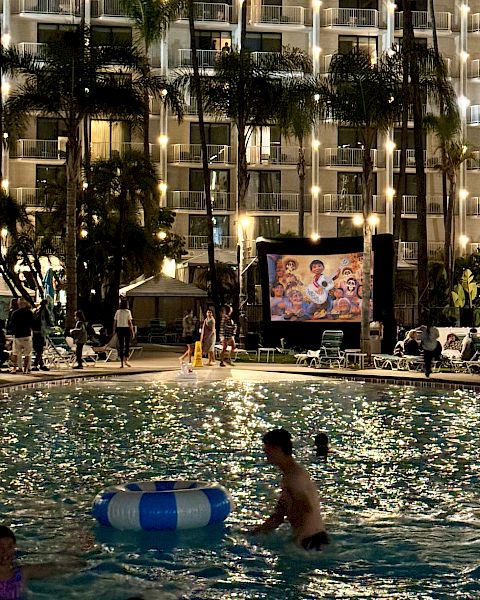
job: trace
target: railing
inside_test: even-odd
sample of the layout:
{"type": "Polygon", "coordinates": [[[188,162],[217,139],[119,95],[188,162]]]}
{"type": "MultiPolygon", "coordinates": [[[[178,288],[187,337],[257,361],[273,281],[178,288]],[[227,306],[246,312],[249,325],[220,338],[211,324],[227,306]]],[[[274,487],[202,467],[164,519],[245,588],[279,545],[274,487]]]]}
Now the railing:
{"type": "MultiPolygon", "coordinates": [[[[247,210],[251,211],[286,212],[298,212],[299,208],[299,194],[297,193],[279,192],[281,193],[257,193],[252,196],[247,196],[246,206],[247,210]]],[[[311,209],[311,197],[305,195],[304,210],[310,213],[311,209]]]]}
{"type": "Polygon", "coordinates": [[[468,217],[469,216],[480,216],[480,197],[472,197],[467,200],[467,204],[466,208],[468,217]]]}
{"type": "MultiPolygon", "coordinates": [[[[194,20],[199,21],[230,22],[232,8],[230,5],[222,3],[208,3],[194,2],[194,20]]],[[[187,11],[183,11],[179,18],[181,20],[188,20],[188,15],[187,11]]]]}
{"type": "Polygon", "coordinates": [[[474,151],[470,154],[472,154],[472,158],[466,160],[467,167],[467,170],[480,170],[480,151],[474,151]]]}
{"type": "Polygon", "coordinates": [[[477,253],[480,249],[480,242],[469,242],[467,246],[469,255],[470,254],[477,253]]]}
{"type": "MultiPolygon", "coordinates": [[[[188,235],[187,238],[187,247],[190,249],[204,249],[208,247],[208,236],[196,236],[188,235]]],[[[226,249],[230,249],[235,247],[237,243],[237,238],[233,236],[221,236],[215,237],[214,235],[214,246],[219,248],[226,249]]]]}
{"type": "MultiPolygon", "coordinates": [[[[434,215],[443,215],[443,196],[427,196],[426,200],[427,208],[427,213],[434,215]]],[[[402,199],[402,215],[417,215],[417,195],[404,195],[402,199]]]]}
{"type": "Polygon", "coordinates": [[[44,60],[46,56],[47,44],[45,43],[38,43],[22,42],[18,44],[18,50],[21,55],[29,55],[40,60],[44,60]]]}
{"type": "Polygon", "coordinates": [[[61,199],[59,192],[48,191],[43,188],[11,188],[10,192],[11,194],[21,206],[29,207],[33,208],[38,207],[44,208],[46,207],[51,208],[58,205],[61,199]]]}
{"type": "MultiPolygon", "coordinates": [[[[61,236],[54,236],[49,238],[48,239],[48,248],[45,248],[43,254],[46,255],[65,255],[65,238],[61,236]]],[[[37,238],[39,246],[44,244],[46,238],[42,236],[37,238]]]]}
{"type": "Polygon", "coordinates": [[[322,26],[329,27],[336,26],[356,28],[356,27],[363,28],[361,27],[378,28],[379,14],[377,10],[371,9],[341,8],[328,8],[323,11],[323,19],[322,26]]]}
{"type": "MultiPolygon", "coordinates": [[[[176,209],[198,209],[205,210],[206,206],[204,192],[200,191],[170,191],[167,196],[167,206],[176,209]]],[[[229,192],[211,192],[211,196],[212,208],[215,210],[234,210],[234,194],[229,192]]]]}
{"type": "Polygon", "coordinates": [[[444,242],[427,242],[427,251],[429,259],[439,260],[443,260],[444,252],[444,242]]]}
{"type": "MultiPolygon", "coordinates": [[[[276,165],[295,165],[298,163],[299,155],[299,147],[295,146],[271,145],[264,146],[251,146],[247,147],[247,161],[249,165],[267,165],[271,164],[276,165]]],[[[308,165],[311,161],[311,153],[309,148],[304,148],[305,155],[305,159],[308,165]]]]}
{"type": "MultiPolygon", "coordinates": [[[[362,167],[364,150],[360,148],[340,148],[326,148],[324,160],[326,166],[343,166],[362,167]]],[[[380,152],[375,149],[371,150],[371,154],[374,166],[375,167],[379,166],[380,152]]]]}
{"type": "Polygon", "coordinates": [[[468,106],[467,115],[467,123],[470,125],[479,125],[480,123],[480,105],[473,105],[469,107],[468,106]]]}
{"type": "Polygon", "coordinates": [[[468,31],[471,32],[480,32],[480,13],[474,13],[470,15],[469,20],[468,31]]]}
{"type": "MultiPolygon", "coordinates": [[[[173,144],[170,148],[170,162],[179,163],[197,163],[202,161],[201,144],[173,144]]],[[[231,162],[231,147],[227,145],[207,145],[208,161],[210,163],[221,163],[223,164],[231,162]]]]}
{"type": "MultiPolygon", "coordinates": [[[[362,194],[326,194],[320,199],[319,212],[322,213],[361,213],[363,209],[362,194]]],[[[376,213],[385,213],[385,197],[383,196],[373,195],[373,211],[376,213]]]]}
{"type": "MultiPolygon", "coordinates": [[[[121,142],[117,143],[101,142],[90,142],[91,160],[102,159],[107,159],[118,155],[123,156],[128,152],[133,151],[143,153],[144,147],[142,142],[121,142]]],[[[160,158],[160,146],[157,144],[149,144],[150,155],[151,161],[158,162],[160,158]]]]}
{"type": "MultiPolygon", "coordinates": [[[[221,50],[197,50],[198,62],[200,68],[213,68],[219,56],[221,56],[221,50]]],[[[183,48],[178,50],[178,55],[177,66],[181,67],[186,66],[192,66],[192,62],[191,49],[187,49],[183,48]]]]}
{"type": "Polygon", "coordinates": [[[47,14],[54,15],[56,14],[70,16],[80,16],[80,4],[79,0],[14,0],[12,3],[12,13],[15,14],[23,13],[38,14],[47,14]]]}
{"type": "Polygon", "coordinates": [[[263,52],[257,51],[259,52],[252,52],[251,55],[253,61],[256,65],[261,66],[266,64],[270,64],[273,58],[281,56],[281,52],[263,52]]]}
{"type": "Polygon", "coordinates": [[[400,242],[399,247],[399,260],[410,261],[416,261],[418,258],[418,242],[400,242]]]}
{"type": "Polygon", "coordinates": [[[60,147],[57,139],[53,140],[21,139],[17,141],[14,158],[30,158],[56,160],[65,160],[65,150],[60,147]]]}
{"type": "MultiPolygon", "coordinates": [[[[435,154],[427,156],[426,150],[423,151],[424,159],[424,164],[426,168],[434,168],[441,164],[441,157],[435,154]]],[[[415,149],[407,149],[406,154],[406,168],[415,168],[416,164],[415,155],[415,149]]],[[[393,157],[393,167],[397,170],[400,166],[400,150],[395,150],[393,157]]]]}
{"type": "Polygon", "coordinates": [[[252,19],[254,23],[282,24],[283,25],[305,25],[305,8],[298,6],[264,5],[252,7],[252,19]]]}
{"type": "Polygon", "coordinates": [[[119,17],[128,18],[128,13],[125,9],[124,3],[120,0],[93,0],[91,6],[92,17],[119,17]]]}
{"type": "MultiPolygon", "coordinates": [[[[428,11],[412,11],[413,28],[423,30],[431,28],[431,23],[428,11]]],[[[448,12],[435,12],[436,25],[437,31],[451,31],[452,17],[452,13],[448,12]]],[[[403,12],[395,12],[395,29],[403,29],[403,12]]]]}

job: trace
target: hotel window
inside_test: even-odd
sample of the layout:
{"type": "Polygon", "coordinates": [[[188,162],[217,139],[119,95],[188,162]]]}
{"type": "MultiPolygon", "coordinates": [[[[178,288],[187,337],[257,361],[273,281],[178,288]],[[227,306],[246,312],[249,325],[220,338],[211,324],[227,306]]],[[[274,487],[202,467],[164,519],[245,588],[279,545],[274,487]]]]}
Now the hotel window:
{"type": "Polygon", "coordinates": [[[378,10],[378,0],[340,0],[339,4],[339,8],[344,8],[365,9],[373,9],[378,10]]]}
{"type": "Polygon", "coordinates": [[[341,54],[347,54],[353,50],[361,51],[367,53],[376,60],[377,54],[377,37],[359,36],[338,36],[338,52],[341,54]]]}
{"type": "Polygon", "coordinates": [[[281,52],[282,48],[282,35],[279,33],[253,33],[247,32],[245,42],[245,48],[253,52],[281,52]]]}
{"type": "MultiPolygon", "coordinates": [[[[337,175],[337,193],[340,195],[353,195],[362,193],[362,173],[340,172],[337,175]]],[[[372,188],[373,194],[376,194],[377,186],[377,173],[372,173],[372,188]]]]}
{"type": "MultiPolygon", "coordinates": [[[[207,145],[223,145],[230,146],[230,126],[226,124],[205,123],[205,133],[207,145]]],[[[190,144],[200,144],[200,132],[198,123],[190,123],[190,144]]]]}
{"type": "MultiPolygon", "coordinates": [[[[226,170],[210,170],[210,190],[213,192],[223,192],[228,193],[230,190],[230,171],[226,170]]],[[[203,171],[200,169],[191,169],[189,175],[189,191],[204,191],[203,171]]]]}
{"type": "Polygon", "coordinates": [[[78,27],[75,25],[46,24],[37,24],[37,43],[47,43],[58,40],[61,36],[61,35],[67,31],[72,31],[78,27]]]}
{"type": "Polygon", "coordinates": [[[91,38],[92,46],[112,46],[132,43],[132,27],[115,27],[93,26],[91,32],[91,38]]]}
{"type": "MultiPolygon", "coordinates": [[[[427,7],[428,1],[426,0],[411,0],[410,5],[411,3],[411,10],[414,11],[427,11],[428,9],[428,5],[427,7]]],[[[397,6],[397,11],[402,12],[404,9],[404,1],[402,0],[398,0],[395,2],[397,6]]]]}
{"type": "MultiPolygon", "coordinates": [[[[351,127],[338,127],[338,147],[345,148],[363,148],[360,133],[358,129],[351,127]]],[[[372,148],[376,148],[377,143],[376,139],[372,148]]]]}
{"type": "Polygon", "coordinates": [[[38,117],[37,120],[37,140],[56,140],[60,137],[61,138],[66,137],[66,131],[65,126],[62,120],[56,118],[38,117]]]}
{"type": "Polygon", "coordinates": [[[64,165],[42,165],[44,166],[36,165],[36,188],[44,188],[64,187],[66,183],[66,174],[64,165]]]}
{"type": "Polygon", "coordinates": [[[131,127],[129,122],[123,121],[97,120],[92,120],[90,124],[90,136],[91,156],[92,160],[101,159],[108,159],[117,154],[122,154],[129,147],[129,143],[131,139],[131,127]]]}
{"type": "Polygon", "coordinates": [[[196,31],[195,36],[197,44],[197,48],[200,50],[220,50],[232,47],[232,41],[231,37],[232,35],[230,31],[196,31]]]}
{"type": "MultiPolygon", "coordinates": [[[[198,242],[194,242],[194,248],[199,244],[206,244],[208,237],[208,217],[205,215],[191,215],[189,218],[189,236],[200,238],[198,242]],[[203,238],[207,238],[204,241],[203,238]]],[[[215,215],[213,219],[213,236],[215,245],[228,247],[228,239],[229,231],[229,216],[225,215],[215,215]]]]}
{"type": "Polygon", "coordinates": [[[265,238],[277,237],[280,233],[280,217],[273,217],[256,217],[255,221],[257,233],[257,237],[267,237],[265,238]]]}
{"type": "Polygon", "coordinates": [[[341,217],[337,219],[337,237],[354,237],[363,235],[363,229],[362,225],[358,226],[353,223],[353,217],[341,217]]]}

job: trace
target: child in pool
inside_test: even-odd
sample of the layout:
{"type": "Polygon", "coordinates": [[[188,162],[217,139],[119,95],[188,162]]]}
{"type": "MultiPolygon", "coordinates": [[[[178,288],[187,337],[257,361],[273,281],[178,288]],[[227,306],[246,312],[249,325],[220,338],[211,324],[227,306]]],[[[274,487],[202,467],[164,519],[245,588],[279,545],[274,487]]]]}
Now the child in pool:
{"type": "Polygon", "coordinates": [[[81,562],[76,559],[75,564],[60,564],[50,563],[15,566],[16,542],[16,538],[12,530],[5,526],[0,525],[0,600],[16,600],[21,598],[25,590],[27,581],[31,579],[40,579],[68,572],[72,570],[75,566],[83,566],[81,562]]]}

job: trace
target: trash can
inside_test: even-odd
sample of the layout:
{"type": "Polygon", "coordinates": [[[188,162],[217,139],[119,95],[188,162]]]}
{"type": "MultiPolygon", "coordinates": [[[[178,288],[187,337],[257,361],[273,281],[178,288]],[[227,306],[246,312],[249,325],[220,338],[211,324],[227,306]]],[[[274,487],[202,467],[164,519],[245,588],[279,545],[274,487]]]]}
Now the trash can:
{"type": "Polygon", "coordinates": [[[247,332],[245,339],[245,349],[248,350],[257,350],[258,347],[260,342],[260,337],[258,333],[254,332],[247,332]]]}
{"type": "Polygon", "coordinates": [[[383,337],[383,324],[378,321],[370,322],[370,339],[371,353],[376,354],[381,354],[381,345],[383,337]]]}

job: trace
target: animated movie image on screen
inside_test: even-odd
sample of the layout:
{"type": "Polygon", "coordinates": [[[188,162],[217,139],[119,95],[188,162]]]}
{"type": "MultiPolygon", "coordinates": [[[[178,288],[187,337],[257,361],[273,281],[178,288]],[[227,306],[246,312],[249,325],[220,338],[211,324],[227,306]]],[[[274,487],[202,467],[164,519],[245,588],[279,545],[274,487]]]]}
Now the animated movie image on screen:
{"type": "Polygon", "coordinates": [[[267,254],[270,304],[270,313],[272,321],[333,321],[337,320],[360,321],[361,315],[363,280],[363,252],[326,255],[321,256],[309,255],[287,255],[267,254]]]}

